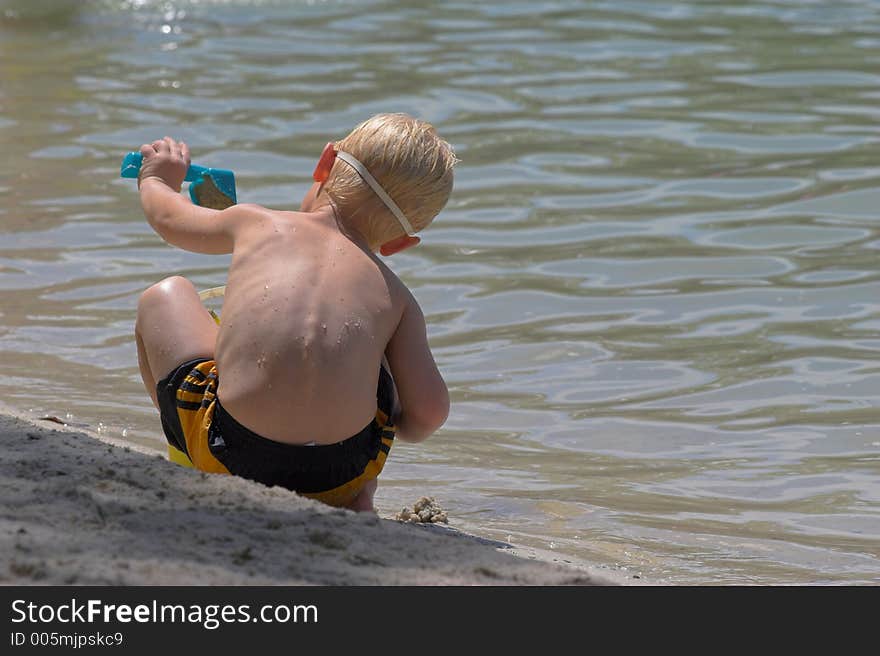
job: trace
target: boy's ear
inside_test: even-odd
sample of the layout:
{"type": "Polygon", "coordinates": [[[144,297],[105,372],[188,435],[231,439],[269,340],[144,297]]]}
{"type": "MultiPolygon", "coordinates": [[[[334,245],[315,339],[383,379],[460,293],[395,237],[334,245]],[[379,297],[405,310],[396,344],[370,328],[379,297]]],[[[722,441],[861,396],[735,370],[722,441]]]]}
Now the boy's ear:
{"type": "Polygon", "coordinates": [[[332,169],[336,156],[335,144],[331,142],[326,145],[314,170],[313,175],[313,181],[321,183],[326,182],[332,169]]]}
{"type": "Polygon", "coordinates": [[[380,246],[380,253],[385,257],[395,254],[420,243],[420,237],[405,235],[404,236],[394,239],[380,246]]]}

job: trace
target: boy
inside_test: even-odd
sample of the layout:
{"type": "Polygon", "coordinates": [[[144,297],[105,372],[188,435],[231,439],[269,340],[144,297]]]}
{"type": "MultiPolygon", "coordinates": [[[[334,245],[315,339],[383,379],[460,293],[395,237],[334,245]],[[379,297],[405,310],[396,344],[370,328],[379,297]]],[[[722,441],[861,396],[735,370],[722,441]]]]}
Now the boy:
{"type": "Polygon", "coordinates": [[[141,375],[161,418],[168,443],[203,471],[235,474],[271,485],[280,485],[329,504],[359,510],[372,510],[376,481],[395,437],[418,443],[444,424],[449,410],[448,392],[428,346],[424,316],[409,290],[374,254],[390,255],[419,243],[415,233],[427,226],[444,206],[452,189],[454,153],[429,124],[402,114],[382,114],[365,121],[340,142],[326,146],[299,212],[272,210],[255,205],[235,205],[219,212],[194,205],[179,193],[191,157],[186,144],[167,138],[141,146],[140,198],[147,220],[161,237],[174,246],[200,253],[233,253],[220,325],[216,324],[189,281],[178,276],[161,281],[142,293],[135,329],[141,375]]]}

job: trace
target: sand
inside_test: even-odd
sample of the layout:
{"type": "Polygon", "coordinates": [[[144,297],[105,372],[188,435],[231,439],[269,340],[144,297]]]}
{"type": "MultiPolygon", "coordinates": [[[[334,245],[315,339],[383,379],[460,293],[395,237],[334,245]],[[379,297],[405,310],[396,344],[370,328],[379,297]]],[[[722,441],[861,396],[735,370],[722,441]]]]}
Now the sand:
{"type": "Polygon", "coordinates": [[[331,508],[278,487],[272,488],[234,477],[204,474],[173,465],[160,454],[113,439],[47,422],[32,421],[12,413],[0,413],[0,584],[27,585],[537,585],[608,585],[626,582],[621,577],[587,567],[571,567],[513,553],[509,545],[461,533],[452,525],[405,523],[371,514],[331,508]]]}

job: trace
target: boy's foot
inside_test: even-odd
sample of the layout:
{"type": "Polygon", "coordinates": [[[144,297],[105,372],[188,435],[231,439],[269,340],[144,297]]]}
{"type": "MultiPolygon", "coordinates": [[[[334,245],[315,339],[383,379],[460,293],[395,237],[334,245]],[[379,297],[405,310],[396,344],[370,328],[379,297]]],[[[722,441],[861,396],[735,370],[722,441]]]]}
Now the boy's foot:
{"type": "Polygon", "coordinates": [[[373,497],[377,487],[377,482],[375,479],[368,482],[347,507],[357,512],[375,512],[373,504],[373,497]]]}

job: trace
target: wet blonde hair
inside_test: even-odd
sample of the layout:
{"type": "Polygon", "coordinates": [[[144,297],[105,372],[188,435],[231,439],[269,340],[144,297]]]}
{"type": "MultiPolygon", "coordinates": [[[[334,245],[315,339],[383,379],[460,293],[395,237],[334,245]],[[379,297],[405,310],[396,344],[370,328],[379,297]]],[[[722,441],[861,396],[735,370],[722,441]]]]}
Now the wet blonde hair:
{"type": "MultiPolygon", "coordinates": [[[[432,125],[402,113],[377,114],[354,128],[350,134],[336,144],[336,149],[351,154],[363,164],[404,213],[416,232],[427,227],[448,201],[453,185],[453,167],[457,160],[450,144],[441,139],[432,125]]],[[[374,217],[369,228],[371,241],[381,243],[402,235],[404,230],[382,201],[353,168],[337,159],[326,182],[324,189],[345,217],[363,216],[374,217]]]]}

